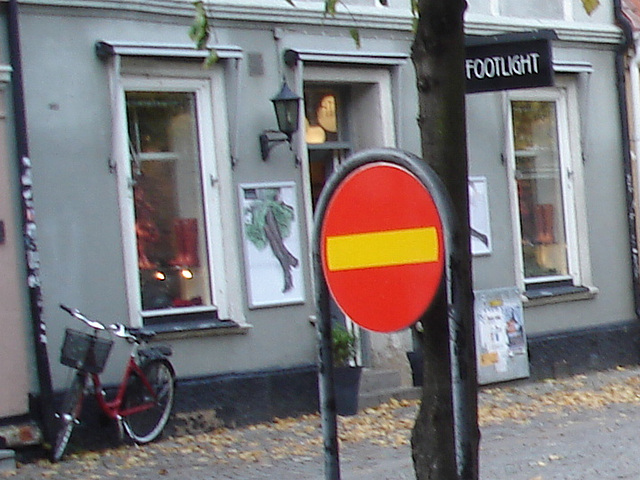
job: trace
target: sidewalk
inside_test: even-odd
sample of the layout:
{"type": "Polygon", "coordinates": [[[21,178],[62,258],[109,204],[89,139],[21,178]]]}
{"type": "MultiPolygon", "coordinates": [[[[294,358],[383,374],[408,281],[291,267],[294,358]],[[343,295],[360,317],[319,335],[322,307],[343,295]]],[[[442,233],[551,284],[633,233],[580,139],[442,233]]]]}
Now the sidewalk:
{"type": "MultiPolygon", "coordinates": [[[[640,368],[619,369],[560,380],[531,383],[523,382],[482,389],[479,396],[479,413],[482,436],[480,454],[480,480],[587,480],[640,479],[640,368]]],[[[20,465],[16,473],[3,474],[6,478],[21,480],[161,479],[174,480],[237,479],[324,480],[320,421],[317,414],[234,430],[222,430],[199,435],[172,438],[143,447],[123,446],[99,452],[83,452],[72,454],[59,464],[51,464],[46,460],[20,465]]],[[[417,409],[417,401],[388,403],[340,420],[342,480],[392,480],[415,479],[410,456],[409,437],[417,409]]]]}

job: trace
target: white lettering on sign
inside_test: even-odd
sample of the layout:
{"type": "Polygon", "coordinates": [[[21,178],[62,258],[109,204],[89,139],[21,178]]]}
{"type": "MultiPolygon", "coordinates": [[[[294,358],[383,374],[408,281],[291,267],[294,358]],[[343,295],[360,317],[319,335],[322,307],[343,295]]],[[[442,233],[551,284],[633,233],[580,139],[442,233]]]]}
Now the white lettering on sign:
{"type": "Polygon", "coordinates": [[[519,54],[507,56],[497,56],[481,58],[471,58],[465,60],[465,70],[467,79],[482,79],[489,78],[519,76],[535,74],[539,73],[539,53],[529,53],[527,54],[519,54]]]}

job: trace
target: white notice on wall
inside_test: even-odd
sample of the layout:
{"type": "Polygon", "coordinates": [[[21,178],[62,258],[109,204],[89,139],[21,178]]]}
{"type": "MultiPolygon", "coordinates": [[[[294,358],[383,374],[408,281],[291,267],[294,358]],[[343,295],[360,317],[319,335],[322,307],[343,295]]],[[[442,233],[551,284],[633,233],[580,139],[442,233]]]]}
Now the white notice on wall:
{"type": "Polygon", "coordinates": [[[478,365],[478,380],[480,384],[491,383],[529,376],[529,367],[522,305],[519,294],[516,288],[504,288],[475,292],[475,305],[476,345],[478,365]]]}

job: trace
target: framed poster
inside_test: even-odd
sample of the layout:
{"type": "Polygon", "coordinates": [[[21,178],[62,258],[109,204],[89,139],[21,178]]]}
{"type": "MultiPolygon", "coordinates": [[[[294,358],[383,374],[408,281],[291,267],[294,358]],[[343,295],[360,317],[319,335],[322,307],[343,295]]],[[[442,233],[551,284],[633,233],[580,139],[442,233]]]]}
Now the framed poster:
{"type": "Polygon", "coordinates": [[[304,302],[304,288],[301,267],[301,245],[298,212],[296,208],[296,187],[294,182],[280,182],[276,183],[240,184],[240,203],[242,218],[242,233],[248,301],[251,308],[297,303],[304,302]]]}
{"type": "Polygon", "coordinates": [[[478,384],[484,384],[528,377],[530,373],[522,304],[517,287],[475,291],[475,303],[474,307],[478,379],[478,384]]]}
{"type": "Polygon", "coordinates": [[[471,232],[471,251],[472,255],[489,255],[492,251],[492,247],[489,211],[487,183],[486,177],[481,177],[469,177],[469,181],[468,185],[469,191],[469,217],[471,232]]]}

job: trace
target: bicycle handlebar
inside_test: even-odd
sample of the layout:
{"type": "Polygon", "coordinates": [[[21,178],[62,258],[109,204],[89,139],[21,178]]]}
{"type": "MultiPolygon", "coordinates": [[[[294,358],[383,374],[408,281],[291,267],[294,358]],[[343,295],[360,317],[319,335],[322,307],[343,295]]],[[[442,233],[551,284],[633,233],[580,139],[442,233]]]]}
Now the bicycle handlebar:
{"type": "Polygon", "coordinates": [[[96,330],[106,330],[107,327],[103,324],[101,322],[90,319],[84,315],[77,309],[73,309],[62,304],[60,304],[60,308],[68,312],[70,315],[86,324],[88,326],[96,330]]]}
{"type": "Polygon", "coordinates": [[[130,341],[138,342],[139,340],[137,337],[128,332],[127,327],[122,324],[111,324],[109,327],[113,334],[118,337],[130,341]]]}
{"type": "Polygon", "coordinates": [[[69,313],[70,315],[86,324],[88,326],[96,330],[107,330],[114,335],[130,342],[140,343],[151,338],[155,335],[155,332],[143,331],[139,329],[131,329],[123,324],[117,323],[112,324],[107,327],[101,322],[88,318],[77,309],[69,307],[61,303],[59,307],[69,313]]]}

